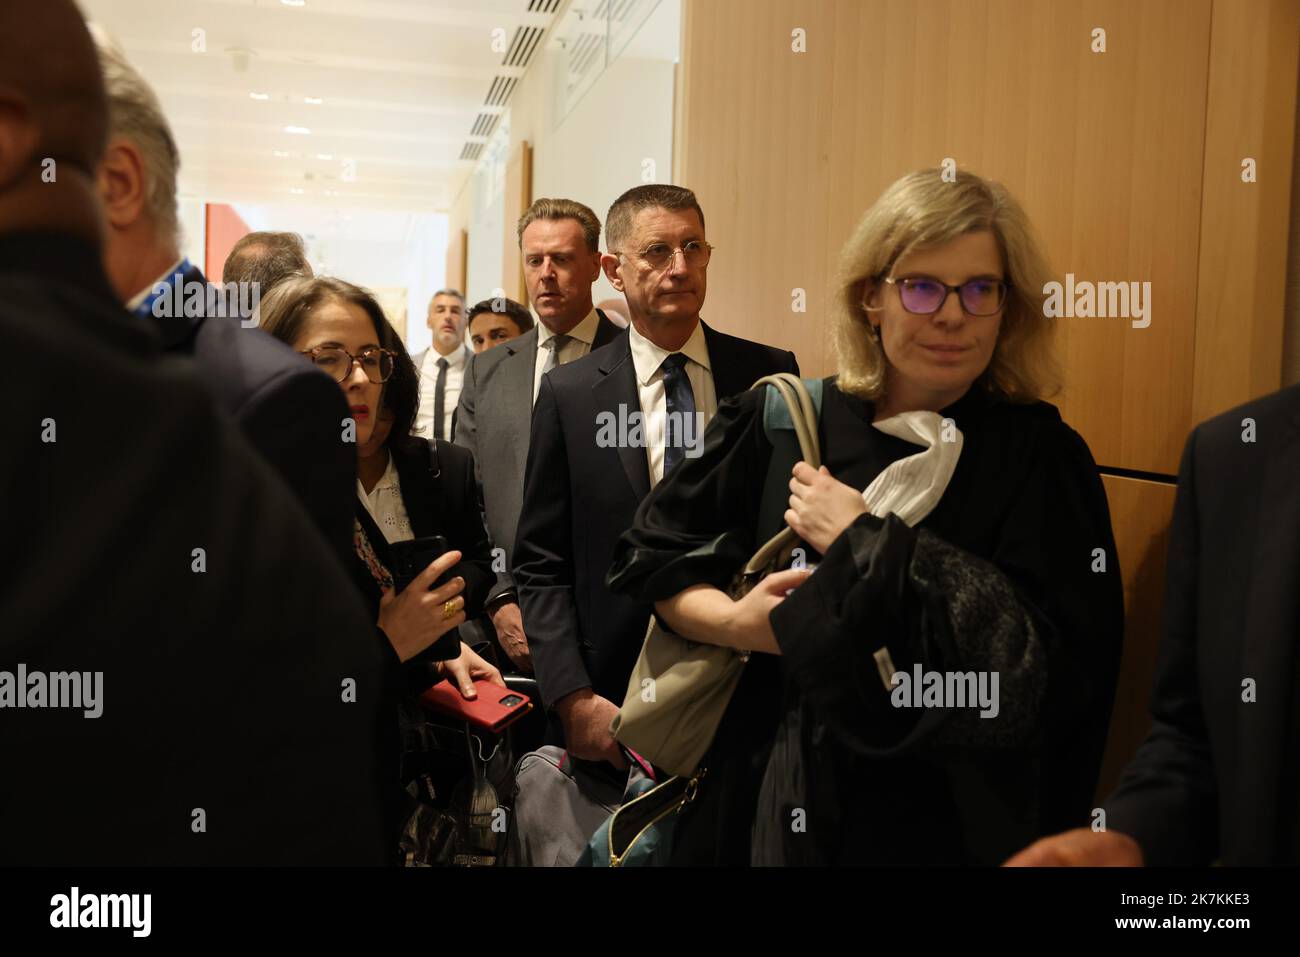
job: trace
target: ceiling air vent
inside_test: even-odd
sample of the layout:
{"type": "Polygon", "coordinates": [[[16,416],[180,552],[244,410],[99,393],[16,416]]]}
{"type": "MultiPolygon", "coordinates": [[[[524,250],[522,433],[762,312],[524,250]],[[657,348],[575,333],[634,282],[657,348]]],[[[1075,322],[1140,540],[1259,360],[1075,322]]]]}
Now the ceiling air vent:
{"type": "MultiPolygon", "coordinates": [[[[505,54],[501,65],[509,71],[494,75],[483,103],[484,110],[478,114],[460,155],[461,160],[477,160],[482,150],[484,141],[490,136],[519,81],[531,62],[545,33],[546,26],[530,25],[517,26],[513,39],[505,54]]],[[[528,0],[527,13],[553,16],[563,0],[528,0]]]]}

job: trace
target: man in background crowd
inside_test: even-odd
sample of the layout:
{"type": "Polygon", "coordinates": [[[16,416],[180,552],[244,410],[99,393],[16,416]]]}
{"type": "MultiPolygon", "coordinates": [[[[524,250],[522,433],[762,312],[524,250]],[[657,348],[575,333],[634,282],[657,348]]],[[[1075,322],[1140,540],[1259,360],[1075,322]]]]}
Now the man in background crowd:
{"type": "Polygon", "coordinates": [[[456,441],[474,454],[487,526],[496,546],[503,550],[498,579],[488,604],[499,644],[519,670],[533,671],[525,629],[510,569],[512,552],[519,520],[530,437],[529,423],[538,387],[545,372],[579,358],[613,340],[619,330],[592,304],[592,287],[600,273],[600,222],[592,210],[572,200],[543,198],[534,202],[517,223],[517,230],[528,293],[539,318],[538,326],[471,361],[460,400],[456,441]]]}
{"type": "Polygon", "coordinates": [[[314,273],[307,259],[303,239],[299,234],[288,232],[255,231],[247,234],[235,243],[225,261],[221,280],[223,284],[246,282],[257,283],[263,297],[279,282],[292,276],[313,277],[314,273]]]}
{"type": "Polygon", "coordinates": [[[412,357],[420,376],[420,405],[416,420],[415,432],[426,438],[452,440],[455,413],[465,374],[466,365],[473,354],[465,342],[465,303],[463,295],[455,289],[444,289],[435,293],[430,302],[427,317],[427,324],[432,333],[432,346],[412,357]]]}
{"type": "Polygon", "coordinates": [[[348,407],[336,384],[306,360],[251,325],[251,317],[230,316],[225,295],[210,297],[204,274],[181,254],[176,199],[179,153],[155,93],[115,45],[98,28],[94,32],[109,103],[110,138],[96,177],[108,232],[103,261],[112,287],[128,310],[159,332],[166,352],[193,357],[218,404],[236,420],[253,446],[272,464],[299,498],[338,554],[345,559],[351,552],[355,479],[355,446],[343,440],[348,407]],[[218,315],[208,315],[209,303],[220,303],[218,315]]]}
{"type": "Polygon", "coordinates": [[[475,353],[479,354],[505,342],[511,340],[532,329],[534,325],[533,317],[526,307],[510,299],[503,297],[481,301],[469,310],[468,327],[471,344],[475,353]]]}

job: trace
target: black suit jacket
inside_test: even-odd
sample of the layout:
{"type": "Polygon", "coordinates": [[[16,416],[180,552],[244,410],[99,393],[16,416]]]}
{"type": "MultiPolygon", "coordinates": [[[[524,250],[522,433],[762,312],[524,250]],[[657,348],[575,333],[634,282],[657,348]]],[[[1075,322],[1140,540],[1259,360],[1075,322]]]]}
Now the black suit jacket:
{"type": "Polygon", "coordinates": [[[0,671],[102,673],[102,715],[87,719],[79,709],[0,709],[0,864],[80,865],[381,863],[392,856],[383,843],[378,755],[382,661],[373,626],[348,578],[297,499],[217,408],[190,360],[162,356],[151,324],[126,315],[104,278],[97,248],[76,239],[49,234],[0,238],[0,336],[21,362],[11,363],[0,472],[0,536],[10,544],[0,581],[0,671]]]}
{"type": "Polygon", "coordinates": [[[1190,435],[1183,454],[1169,544],[1163,633],[1152,701],[1153,727],[1106,805],[1108,827],[1136,838],[1149,864],[1251,864],[1300,863],[1300,801],[1295,774],[1300,752],[1300,683],[1297,679],[1298,596],[1300,592],[1300,387],[1293,387],[1238,408],[1200,425],[1190,435]],[[1254,681],[1255,701],[1243,701],[1243,681],[1254,681]],[[1253,423],[1254,441],[1242,440],[1253,423]]]}
{"type": "MultiPolygon", "coordinates": [[[[484,518],[494,543],[505,550],[505,568],[499,572],[490,599],[513,592],[512,555],[522,503],[525,467],[528,455],[538,337],[537,325],[526,333],[475,356],[468,363],[456,413],[455,442],[472,452],[484,518]]],[[[598,320],[591,351],[596,351],[614,340],[621,330],[597,308],[598,320]]]]}
{"type": "MultiPolygon", "coordinates": [[[[514,574],[541,694],[548,709],[564,696],[586,687],[616,703],[621,703],[649,621],[652,605],[610,591],[604,584],[618,538],[631,526],[638,506],[650,489],[646,449],[596,445],[597,414],[641,409],[627,330],[610,344],[547,374],[543,379],[533,417],[522,510],[514,554],[514,574]]],[[[717,400],[745,391],[764,374],[799,371],[794,354],[718,332],[704,326],[717,400]]]]}
{"type": "MultiPolygon", "coordinates": [[[[462,560],[451,573],[465,577],[466,620],[478,617],[496,577],[492,570],[491,544],[478,509],[473,459],[468,451],[444,440],[437,440],[437,474],[433,470],[429,440],[414,436],[407,447],[390,446],[404,504],[415,538],[443,535],[451,548],[462,551],[462,560]]],[[[382,594],[368,568],[353,550],[350,568],[376,619],[382,594]]],[[[390,547],[359,500],[356,513],[379,560],[391,571],[390,547]]]]}
{"type": "MultiPolygon", "coordinates": [[[[356,445],[343,441],[343,420],[350,414],[340,386],[291,349],[256,327],[245,328],[234,315],[155,318],[166,352],[193,357],[217,404],[233,417],[251,443],[285,480],[340,556],[350,555],[356,469],[356,445]]],[[[201,271],[192,266],[183,275],[184,283],[207,283],[201,271]]]]}

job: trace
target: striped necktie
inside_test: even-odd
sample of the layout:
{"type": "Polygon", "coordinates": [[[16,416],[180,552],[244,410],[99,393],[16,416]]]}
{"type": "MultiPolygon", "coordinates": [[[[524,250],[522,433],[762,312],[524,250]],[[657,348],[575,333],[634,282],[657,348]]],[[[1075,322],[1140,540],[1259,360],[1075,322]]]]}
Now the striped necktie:
{"type": "Polygon", "coordinates": [[[683,458],[685,453],[685,443],[683,426],[687,416],[691,417],[693,429],[696,408],[693,390],[685,369],[688,357],[681,353],[674,353],[665,358],[662,365],[665,393],[665,442],[663,478],[667,477],[683,458]]]}

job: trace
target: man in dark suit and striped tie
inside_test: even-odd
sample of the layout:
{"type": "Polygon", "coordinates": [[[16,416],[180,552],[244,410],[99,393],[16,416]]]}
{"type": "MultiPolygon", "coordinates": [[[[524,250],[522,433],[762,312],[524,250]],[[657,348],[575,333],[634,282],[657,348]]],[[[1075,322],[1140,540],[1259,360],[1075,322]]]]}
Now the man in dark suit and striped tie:
{"type": "Polygon", "coordinates": [[[610,591],[604,584],[615,544],[651,488],[696,448],[721,399],[745,391],[764,374],[799,371],[794,354],[714,331],[701,320],[711,248],[705,239],[703,212],[691,190],[666,184],[632,188],[613,203],[606,220],[608,251],[601,264],[612,286],[626,295],[632,324],[609,344],[542,376],[534,412],[513,569],[543,703],[559,719],[568,751],[575,758],[624,765],[608,727],[621,702],[651,615],[651,607],[610,591]]]}

